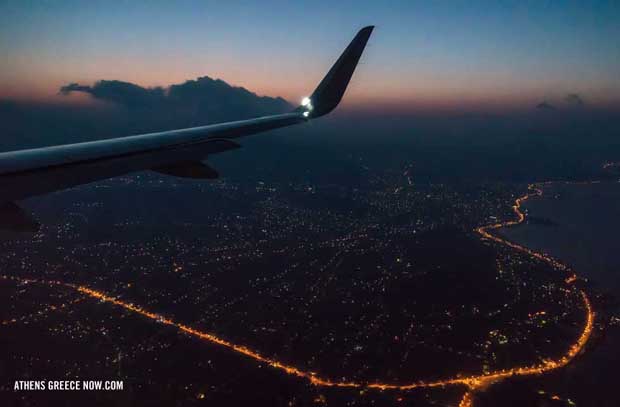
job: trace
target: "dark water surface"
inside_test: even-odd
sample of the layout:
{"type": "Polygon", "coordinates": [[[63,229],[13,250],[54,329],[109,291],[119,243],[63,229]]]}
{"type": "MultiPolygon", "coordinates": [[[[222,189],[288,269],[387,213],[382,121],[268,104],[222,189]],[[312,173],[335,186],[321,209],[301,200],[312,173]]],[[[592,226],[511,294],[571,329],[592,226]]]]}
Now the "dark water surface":
{"type": "Polygon", "coordinates": [[[587,184],[552,184],[545,186],[543,196],[531,199],[523,204],[529,216],[526,224],[502,230],[502,233],[510,239],[533,249],[545,251],[573,267],[580,277],[589,279],[596,289],[612,294],[620,294],[620,182],[607,182],[587,184]]]}

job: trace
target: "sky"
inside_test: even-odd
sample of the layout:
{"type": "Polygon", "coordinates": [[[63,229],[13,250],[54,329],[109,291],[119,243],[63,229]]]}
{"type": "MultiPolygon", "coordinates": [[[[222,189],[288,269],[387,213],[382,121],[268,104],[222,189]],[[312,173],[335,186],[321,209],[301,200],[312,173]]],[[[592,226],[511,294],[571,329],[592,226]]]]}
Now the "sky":
{"type": "Polygon", "coordinates": [[[61,86],[73,82],[89,84],[101,79],[124,80],[144,86],[165,86],[205,75],[244,87],[261,95],[281,96],[295,103],[310,93],[357,31],[365,25],[377,26],[344,102],[350,106],[384,106],[402,109],[485,108],[533,106],[542,101],[559,104],[568,94],[577,94],[591,106],[620,106],[620,1],[459,1],[335,1],[327,0],[303,1],[98,1],[0,0],[0,98],[49,101],[68,100],[57,92],[61,86]]]}

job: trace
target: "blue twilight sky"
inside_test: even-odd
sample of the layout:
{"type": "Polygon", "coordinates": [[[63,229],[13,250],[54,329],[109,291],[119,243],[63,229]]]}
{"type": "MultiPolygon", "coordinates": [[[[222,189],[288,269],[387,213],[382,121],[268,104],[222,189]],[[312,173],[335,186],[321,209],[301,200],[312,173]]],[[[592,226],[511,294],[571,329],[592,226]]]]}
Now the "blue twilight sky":
{"type": "Polygon", "coordinates": [[[409,108],[430,108],[472,106],[528,106],[543,100],[560,101],[566,94],[577,93],[592,105],[608,106],[620,103],[620,1],[366,1],[182,1],[1,1],[0,5],[0,53],[3,67],[0,71],[0,98],[56,100],[58,87],[71,82],[89,83],[101,79],[119,79],[150,86],[171,84],[205,75],[222,79],[264,95],[281,96],[295,102],[312,89],[359,28],[373,23],[376,28],[346,101],[350,105],[371,103],[409,108]]]}

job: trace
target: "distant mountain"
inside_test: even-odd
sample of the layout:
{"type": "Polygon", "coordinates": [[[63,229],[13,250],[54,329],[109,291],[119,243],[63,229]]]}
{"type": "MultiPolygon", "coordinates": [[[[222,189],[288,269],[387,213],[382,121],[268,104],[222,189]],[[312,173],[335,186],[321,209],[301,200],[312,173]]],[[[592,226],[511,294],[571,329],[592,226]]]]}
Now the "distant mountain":
{"type": "Polygon", "coordinates": [[[536,105],[536,109],[543,110],[556,110],[556,107],[553,105],[545,101],[542,102],[536,105]]]}

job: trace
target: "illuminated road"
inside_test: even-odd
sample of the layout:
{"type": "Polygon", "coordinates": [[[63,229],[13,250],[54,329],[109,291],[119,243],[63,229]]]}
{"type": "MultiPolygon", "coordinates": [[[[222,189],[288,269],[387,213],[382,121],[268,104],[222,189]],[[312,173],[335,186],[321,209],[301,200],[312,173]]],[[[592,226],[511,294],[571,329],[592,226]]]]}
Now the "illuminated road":
{"type": "MultiPolygon", "coordinates": [[[[455,377],[432,381],[422,380],[406,384],[398,384],[378,381],[372,382],[339,381],[325,377],[321,377],[316,374],[263,355],[259,351],[250,349],[245,346],[230,342],[213,334],[196,329],[133,304],[88,287],[57,281],[13,278],[9,276],[0,276],[0,278],[25,283],[38,283],[50,286],[60,286],[69,288],[104,303],[109,303],[162,324],[174,327],[184,333],[226,348],[291,375],[304,379],[317,386],[387,390],[406,391],[422,388],[440,388],[450,386],[463,386],[466,391],[458,407],[472,407],[475,392],[500,381],[515,376],[539,375],[565,366],[583,350],[592,332],[595,315],[588,297],[584,291],[579,291],[582,298],[585,311],[585,320],[583,329],[578,339],[560,358],[544,360],[538,364],[495,371],[485,374],[462,377],[455,377]]],[[[489,231],[522,223],[526,217],[521,211],[521,204],[532,196],[542,195],[542,190],[534,185],[530,185],[526,194],[516,199],[513,209],[518,219],[480,227],[475,230],[485,239],[488,239],[526,253],[533,257],[547,262],[554,267],[561,270],[568,270],[565,266],[544,253],[539,253],[491,234],[489,231]]],[[[574,275],[565,280],[569,285],[577,279],[574,275]]]]}

